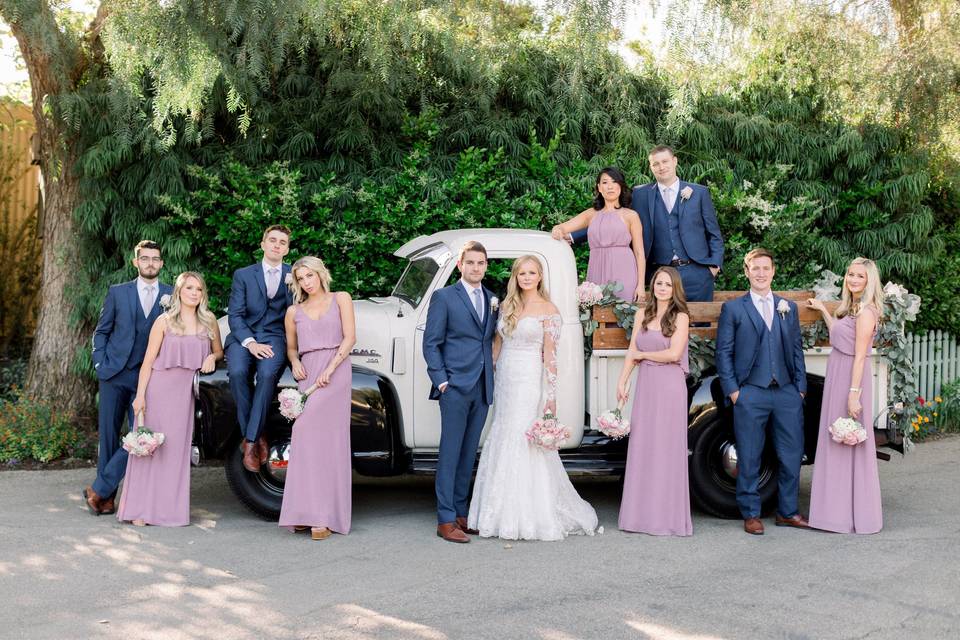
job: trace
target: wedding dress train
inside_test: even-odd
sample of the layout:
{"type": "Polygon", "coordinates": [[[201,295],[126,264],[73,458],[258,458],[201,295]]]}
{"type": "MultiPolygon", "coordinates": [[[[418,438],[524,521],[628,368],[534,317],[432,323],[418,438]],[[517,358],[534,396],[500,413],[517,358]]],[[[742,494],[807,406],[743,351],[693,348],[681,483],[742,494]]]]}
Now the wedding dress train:
{"type": "Polygon", "coordinates": [[[580,497],[569,480],[557,451],[547,451],[528,442],[524,433],[541,414],[545,403],[555,398],[557,375],[556,350],[562,319],[556,314],[544,316],[527,316],[520,319],[511,335],[503,335],[502,320],[498,329],[503,340],[496,370],[492,425],[483,447],[468,516],[469,527],[478,530],[481,536],[531,540],[559,540],[571,534],[593,535],[597,530],[597,516],[592,506],[580,497]]]}

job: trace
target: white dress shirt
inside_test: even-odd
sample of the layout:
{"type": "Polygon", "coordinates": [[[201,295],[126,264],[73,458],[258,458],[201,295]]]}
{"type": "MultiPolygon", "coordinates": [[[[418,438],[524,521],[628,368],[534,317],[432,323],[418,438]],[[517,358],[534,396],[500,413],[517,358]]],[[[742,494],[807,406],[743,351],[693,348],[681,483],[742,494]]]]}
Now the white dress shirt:
{"type": "Polygon", "coordinates": [[[754,305],[761,317],[766,323],[767,319],[762,302],[765,298],[770,312],[768,329],[772,328],[774,308],[774,299],[772,291],[768,292],[766,296],[762,296],[751,289],[750,292],[751,299],[754,305]]]}
{"type": "Polygon", "coordinates": [[[657,183],[658,188],[668,214],[672,211],[679,193],[679,179],[677,178],[672,185],[664,185],[657,183]]]}
{"type": "MultiPolygon", "coordinates": [[[[140,307],[142,311],[143,308],[147,291],[147,287],[152,287],[153,302],[155,303],[159,298],[159,282],[157,279],[152,283],[148,283],[138,276],[136,283],[140,307]]],[[[146,311],[145,317],[148,317],[150,312],[151,309],[146,311]]]]}

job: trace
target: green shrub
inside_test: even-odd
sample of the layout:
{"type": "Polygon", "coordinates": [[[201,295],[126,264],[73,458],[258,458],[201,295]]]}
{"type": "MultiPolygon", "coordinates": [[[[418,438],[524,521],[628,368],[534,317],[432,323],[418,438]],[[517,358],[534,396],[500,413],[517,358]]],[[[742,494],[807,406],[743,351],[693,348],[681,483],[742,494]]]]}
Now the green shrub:
{"type": "Polygon", "coordinates": [[[79,429],[74,425],[73,416],[62,412],[47,402],[22,395],[18,393],[14,397],[0,401],[0,462],[34,460],[40,462],[48,462],[64,456],[77,457],[85,457],[90,455],[85,439],[79,429]]]}

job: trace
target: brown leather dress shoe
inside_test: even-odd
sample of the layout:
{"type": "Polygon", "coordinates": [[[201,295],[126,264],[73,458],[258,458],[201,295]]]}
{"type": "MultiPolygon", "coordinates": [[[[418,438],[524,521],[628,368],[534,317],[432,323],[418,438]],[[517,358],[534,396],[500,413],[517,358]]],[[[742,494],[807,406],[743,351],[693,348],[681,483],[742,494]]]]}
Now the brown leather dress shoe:
{"type": "Polygon", "coordinates": [[[806,519],[800,514],[796,514],[789,518],[782,517],[778,514],[775,519],[775,526],[784,526],[805,529],[809,529],[810,526],[806,519]]]}
{"type": "Polygon", "coordinates": [[[269,457],[269,446],[265,437],[262,436],[258,438],[256,443],[258,448],[259,462],[261,466],[266,463],[269,457]]]}
{"type": "Polygon", "coordinates": [[[748,518],[744,520],[744,531],[752,535],[764,535],[764,526],[759,518],[748,518]]]}
{"type": "Polygon", "coordinates": [[[86,505],[91,514],[97,516],[101,515],[102,501],[103,500],[92,488],[92,486],[87,486],[82,491],[83,498],[86,505]]]}
{"type": "Polygon", "coordinates": [[[254,443],[248,441],[244,438],[243,443],[243,465],[246,470],[253,473],[258,473],[260,469],[260,462],[258,452],[258,446],[254,443]]]}
{"type": "Polygon", "coordinates": [[[479,534],[478,530],[469,528],[468,525],[468,518],[461,516],[456,516],[456,524],[459,529],[465,533],[471,535],[477,535],[479,534]]]}
{"type": "Polygon", "coordinates": [[[470,543],[470,538],[454,523],[446,523],[437,525],[437,536],[442,538],[447,541],[458,543],[470,543]]]}
{"type": "Polygon", "coordinates": [[[101,507],[100,514],[107,515],[114,514],[116,510],[115,505],[115,499],[111,497],[107,499],[102,502],[101,507]]]}

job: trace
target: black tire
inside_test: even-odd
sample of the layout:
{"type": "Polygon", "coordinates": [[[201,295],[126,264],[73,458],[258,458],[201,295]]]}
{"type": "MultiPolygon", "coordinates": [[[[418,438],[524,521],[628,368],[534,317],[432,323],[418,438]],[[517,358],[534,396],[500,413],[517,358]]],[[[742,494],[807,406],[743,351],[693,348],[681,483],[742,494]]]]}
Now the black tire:
{"type": "MultiPolygon", "coordinates": [[[[718,416],[698,428],[692,448],[692,454],[689,459],[689,472],[691,497],[695,505],[705,513],[722,518],[737,519],[742,517],[736,502],[736,478],[728,472],[724,463],[728,448],[734,446],[735,442],[732,426],[718,416]]],[[[771,456],[765,454],[761,462],[759,491],[763,513],[768,513],[775,505],[777,495],[776,466],[771,456]]]]}
{"type": "MultiPolygon", "coordinates": [[[[239,444],[229,447],[225,462],[225,470],[229,487],[241,503],[255,514],[267,520],[278,520],[280,513],[283,494],[283,479],[271,472],[269,460],[257,474],[247,471],[242,462],[242,450],[239,444]]],[[[280,444],[280,451],[286,451],[284,443],[271,442],[271,449],[275,450],[280,444]]]]}

